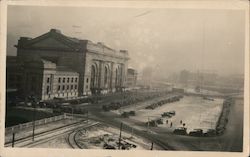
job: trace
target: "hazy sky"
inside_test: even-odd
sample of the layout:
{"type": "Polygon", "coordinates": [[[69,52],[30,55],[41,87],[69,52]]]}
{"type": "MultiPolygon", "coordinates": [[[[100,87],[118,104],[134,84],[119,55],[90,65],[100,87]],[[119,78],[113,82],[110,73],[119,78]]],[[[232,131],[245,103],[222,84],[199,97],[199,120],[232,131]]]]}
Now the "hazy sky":
{"type": "Polygon", "coordinates": [[[8,55],[16,55],[16,49],[12,46],[16,44],[19,36],[36,37],[47,32],[52,28],[60,29],[62,33],[66,35],[83,39],[88,39],[94,42],[103,42],[111,48],[120,49],[128,49],[130,57],[129,67],[133,67],[139,70],[147,66],[153,66],[154,70],[160,74],[165,75],[184,69],[195,71],[203,69],[208,70],[215,70],[219,73],[227,74],[232,73],[243,73],[244,71],[244,12],[234,10],[209,10],[187,9],[154,9],[148,8],[142,9],[130,8],[90,8],[78,7],[74,8],[58,7],[36,7],[14,6],[8,6],[8,55]]]}

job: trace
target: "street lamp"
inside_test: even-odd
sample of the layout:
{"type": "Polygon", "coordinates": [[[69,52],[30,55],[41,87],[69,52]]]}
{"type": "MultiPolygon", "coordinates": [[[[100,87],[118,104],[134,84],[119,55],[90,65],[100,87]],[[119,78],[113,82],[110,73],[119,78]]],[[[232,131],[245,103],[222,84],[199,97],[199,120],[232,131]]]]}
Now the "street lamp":
{"type": "Polygon", "coordinates": [[[121,139],[122,133],[123,123],[120,124],[120,130],[119,141],[118,145],[119,143],[118,148],[119,150],[121,146],[121,139]]]}
{"type": "Polygon", "coordinates": [[[35,132],[35,128],[36,114],[36,107],[37,101],[35,96],[33,95],[32,94],[29,98],[29,100],[31,100],[33,107],[33,120],[32,127],[33,125],[32,134],[32,141],[34,141],[35,132]]]}

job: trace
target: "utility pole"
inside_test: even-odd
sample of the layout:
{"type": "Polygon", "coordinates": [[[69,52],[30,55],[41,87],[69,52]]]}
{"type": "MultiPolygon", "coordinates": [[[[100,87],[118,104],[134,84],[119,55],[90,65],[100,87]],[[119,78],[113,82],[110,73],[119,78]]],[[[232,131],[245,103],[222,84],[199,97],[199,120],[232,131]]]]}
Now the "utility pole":
{"type": "Polygon", "coordinates": [[[151,150],[153,150],[153,147],[154,143],[152,142],[150,151],[151,150]]]}
{"type": "Polygon", "coordinates": [[[121,123],[120,127],[120,131],[119,142],[118,148],[119,150],[121,145],[121,141],[122,129],[123,123],[121,123]]]}
{"type": "Polygon", "coordinates": [[[88,122],[89,117],[88,119],[89,115],[88,110],[87,112],[87,125],[89,121],[88,122]]]}
{"type": "Polygon", "coordinates": [[[148,133],[149,131],[149,117],[148,117],[147,130],[148,133]]]}
{"type": "Polygon", "coordinates": [[[15,133],[13,131],[12,138],[12,147],[14,147],[15,137],[15,133]]]}
{"type": "Polygon", "coordinates": [[[133,138],[133,127],[131,127],[131,138],[133,138]]]}
{"type": "Polygon", "coordinates": [[[34,141],[35,132],[35,128],[36,114],[36,101],[34,96],[31,96],[31,99],[34,106],[33,107],[33,124],[32,122],[33,126],[32,137],[32,141],[34,141]]]}

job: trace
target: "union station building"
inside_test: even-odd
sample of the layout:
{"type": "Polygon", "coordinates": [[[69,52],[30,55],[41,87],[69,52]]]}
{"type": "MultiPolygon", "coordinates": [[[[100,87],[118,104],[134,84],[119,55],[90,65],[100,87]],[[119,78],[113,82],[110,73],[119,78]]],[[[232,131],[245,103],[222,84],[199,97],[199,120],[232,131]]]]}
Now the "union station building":
{"type": "Polygon", "coordinates": [[[17,50],[17,55],[15,58],[15,65],[8,65],[8,57],[7,60],[7,86],[11,86],[16,87],[23,96],[34,95],[41,100],[48,100],[56,98],[65,98],[69,99],[87,95],[107,94],[107,93],[123,91],[126,86],[127,69],[129,57],[127,50],[115,50],[101,43],[94,43],[88,40],[83,40],[66,36],[67,35],[62,34],[60,30],[52,29],[48,32],[35,38],[20,37],[16,46],[17,50]],[[13,82],[17,82],[17,84],[13,84],[13,82]]]}

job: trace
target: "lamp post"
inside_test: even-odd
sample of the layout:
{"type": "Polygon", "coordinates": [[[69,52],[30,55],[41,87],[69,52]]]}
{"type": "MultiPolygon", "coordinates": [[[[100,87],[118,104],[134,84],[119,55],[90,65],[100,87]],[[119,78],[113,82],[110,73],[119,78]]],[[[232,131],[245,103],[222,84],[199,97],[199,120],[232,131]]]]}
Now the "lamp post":
{"type": "Polygon", "coordinates": [[[14,147],[15,139],[15,132],[13,132],[12,135],[12,147],[14,147]]]}
{"type": "Polygon", "coordinates": [[[122,131],[123,123],[121,123],[120,128],[119,143],[117,144],[119,144],[118,147],[119,150],[121,145],[121,141],[122,131]]]}
{"type": "Polygon", "coordinates": [[[35,132],[35,128],[36,114],[36,103],[37,103],[36,99],[34,95],[31,95],[30,98],[31,102],[32,100],[33,110],[33,120],[32,127],[33,125],[32,134],[32,141],[34,141],[35,132]]]}
{"type": "Polygon", "coordinates": [[[71,107],[71,111],[72,121],[74,119],[73,116],[74,110],[73,106],[71,107]]]}

